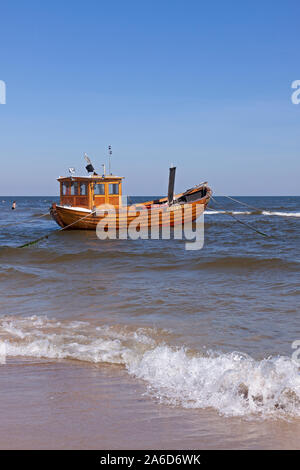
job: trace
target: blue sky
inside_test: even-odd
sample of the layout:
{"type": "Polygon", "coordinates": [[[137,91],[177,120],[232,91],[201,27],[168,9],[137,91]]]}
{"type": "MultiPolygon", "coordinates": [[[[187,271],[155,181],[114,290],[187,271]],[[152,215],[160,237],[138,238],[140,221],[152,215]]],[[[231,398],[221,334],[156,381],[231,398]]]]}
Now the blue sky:
{"type": "Polygon", "coordinates": [[[206,179],[216,194],[247,195],[299,194],[299,146],[300,106],[291,103],[291,83],[300,78],[299,53],[299,2],[245,1],[144,0],[76,1],[10,1],[0,5],[0,79],[7,83],[7,103],[0,106],[0,195],[54,195],[58,193],[56,177],[66,174],[70,165],[84,175],[83,153],[87,152],[100,172],[102,163],[107,161],[107,145],[113,145],[113,172],[125,177],[125,193],[133,195],[157,195],[166,193],[169,163],[177,165],[176,190],[183,190],[206,179]]]}

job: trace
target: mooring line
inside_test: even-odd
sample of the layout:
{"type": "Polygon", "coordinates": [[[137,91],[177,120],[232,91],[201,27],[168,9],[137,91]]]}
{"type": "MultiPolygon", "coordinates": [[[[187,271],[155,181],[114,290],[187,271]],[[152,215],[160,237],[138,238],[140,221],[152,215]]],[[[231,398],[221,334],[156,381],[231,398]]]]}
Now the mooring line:
{"type": "Polygon", "coordinates": [[[34,219],[30,219],[28,220],[26,219],[22,221],[16,222],[5,224],[0,224],[1,227],[9,226],[14,225],[27,223],[34,222],[36,220],[46,216],[49,215],[49,212],[46,213],[40,216],[35,217],[34,219]]]}
{"type": "Polygon", "coordinates": [[[238,200],[232,197],[228,196],[222,196],[225,197],[240,204],[255,210],[256,211],[264,212],[262,211],[264,210],[255,207],[244,202],[238,200]]]}
{"type": "Polygon", "coordinates": [[[229,215],[233,218],[239,223],[248,227],[252,230],[265,237],[271,238],[270,236],[263,232],[255,228],[251,225],[247,223],[242,221],[235,216],[217,201],[215,199],[212,195],[211,198],[211,199],[224,210],[224,213],[229,215]]]}
{"type": "Polygon", "coordinates": [[[96,213],[96,211],[92,211],[92,212],[81,218],[77,220],[66,226],[56,230],[52,231],[49,233],[37,239],[27,243],[20,246],[17,247],[19,248],[23,248],[35,244],[44,239],[46,239],[53,234],[65,230],[70,227],[81,221],[95,213],[96,213]]]}

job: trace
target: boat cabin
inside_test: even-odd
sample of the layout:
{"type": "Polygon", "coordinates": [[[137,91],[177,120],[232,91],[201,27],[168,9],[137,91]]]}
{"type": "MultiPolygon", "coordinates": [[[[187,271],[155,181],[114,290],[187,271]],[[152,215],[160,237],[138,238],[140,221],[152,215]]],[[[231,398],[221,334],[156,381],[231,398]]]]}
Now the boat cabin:
{"type": "Polygon", "coordinates": [[[76,176],[62,177],[57,178],[60,184],[60,205],[73,207],[84,208],[92,210],[97,207],[103,204],[109,204],[118,207],[122,205],[122,183],[123,177],[121,177],[110,175],[103,176],[95,175],[83,177],[76,176]]]}

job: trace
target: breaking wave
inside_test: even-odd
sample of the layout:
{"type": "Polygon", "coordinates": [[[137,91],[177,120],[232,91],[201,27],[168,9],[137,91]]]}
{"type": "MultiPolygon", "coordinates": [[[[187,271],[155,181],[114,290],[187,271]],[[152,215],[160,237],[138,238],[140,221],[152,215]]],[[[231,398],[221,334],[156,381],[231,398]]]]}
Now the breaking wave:
{"type": "Polygon", "coordinates": [[[289,212],[271,211],[263,211],[262,213],[263,215],[274,216],[291,217],[295,217],[299,218],[300,216],[300,212],[289,212]]]}
{"type": "Polygon", "coordinates": [[[269,216],[290,217],[294,217],[299,218],[300,216],[300,212],[296,212],[289,211],[291,212],[277,211],[267,211],[263,210],[251,211],[244,211],[224,210],[212,210],[208,209],[205,211],[205,215],[225,214],[228,213],[235,215],[260,215],[269,216]]]}
{"type": "Polygon", "coordinates": [[[20,318],[6,316],[0,320],[0,362],[5,363],[6,358],[22,356],[57,360],[64,359],[83,361],[98,364],[105,363],[118,364],[126,368],[129,374],[144,381],[150,394],[163,403],[188,408],[214,408],[224,416],[248,416],[264,418],[270,417],[287,418],[300,416],[300,384],[299,365],[290,358],[281,356],[258,361],[245,354],[237,352],[226,354],[212,352],[204,354],[192,352],[183,347],[172,347],[166,343],[170,332],[148,328],[135,329],[125,326],[97,326],[85,321],[71,321],[65,322],[36,316],[20,318]]]}
{"type": "Polygon", "coordinates": [[[240,215],[240,214],[245,215],[249,215],[254,213],[250,211],[243,211],[223,210],[207,210],[203,213],[205,213],[205,215],[224,214],[229,213],[231,214],[240,215]]]}

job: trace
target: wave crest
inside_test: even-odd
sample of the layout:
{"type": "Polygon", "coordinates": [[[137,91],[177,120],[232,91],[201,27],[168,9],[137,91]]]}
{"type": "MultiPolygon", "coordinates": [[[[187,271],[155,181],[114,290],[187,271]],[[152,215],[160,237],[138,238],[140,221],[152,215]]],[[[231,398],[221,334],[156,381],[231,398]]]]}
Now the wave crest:
{"type": "Polygon", "coordinates": [[[105,363],[124,365],[129,374],[145,381],[150,394],[163,403],[188,408],[213,408],[225,416],[300,417],[300,384],[299,365],[290,358],[281,356],[257,361],[245,354],[234,352],[227,354],[211,352],[205,355],[195,354],[183,347],[170,347],[165,341],[168,337],[169,332],[150,328],[133,329],[126,326],[97,326],[81,321],[64,322],[36,316],[25,318],[6,317],[0,321],[0,362],[5,362],[5,356],[23,356],[53,359],[68,359],[100,364],[105,363]]]}

